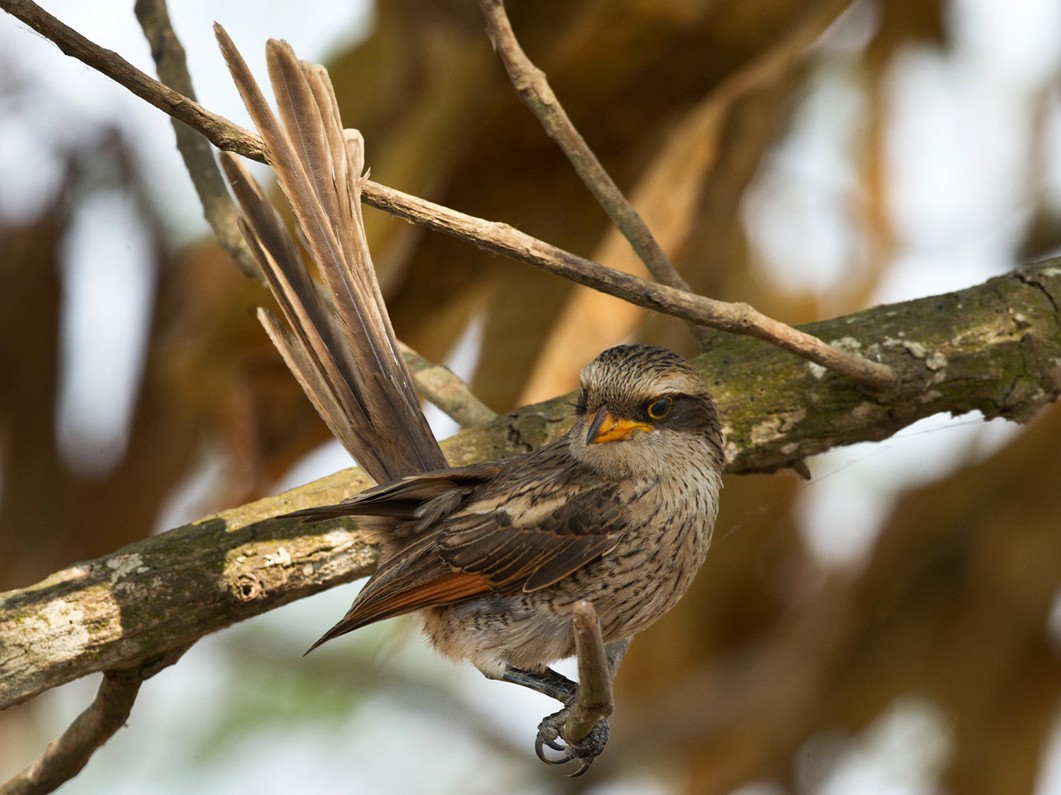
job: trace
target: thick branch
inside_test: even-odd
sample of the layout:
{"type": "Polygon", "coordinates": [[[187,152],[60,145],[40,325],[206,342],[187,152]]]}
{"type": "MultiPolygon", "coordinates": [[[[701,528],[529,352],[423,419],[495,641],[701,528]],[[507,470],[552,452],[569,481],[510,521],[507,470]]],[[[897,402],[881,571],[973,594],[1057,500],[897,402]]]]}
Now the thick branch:
{"type": "MultiPolygon", "coordinates": [[[[746,304],[735,304],[709,299],[664,285],[653,283],[576,256],[522,233],[505,224],[480,220],[367,180],[363,189],[363,201],[374,207],[489,250],[517,259],[559,276],[628,301],[636,305],[696,323],[743,335],[755,336],[878,390],[895,389],[896,376],[886,365],[834,348],[812,336],[765,316],[746,304]]],[[[260,139],[151,78],[114,53],[98,47],[28,0],[0,0],[0,7],[25,22],[58,45],[62,51],[95,68],[170,115],[200,132],[219,148],[264,162],[260,139]]]]}
{"type": "MultiPolygon", "coordinates": [[[[726,434],[731,472],[775,470],[837,445],[880,439],[919,419],[945,410],[956,414],[974,410],[1024,421],[1061,394],[1061,259],[1021,269],[960,292],[884,307],[808,326],[815,335],[882,358],[902,374],[902,389],[886,403],[820,368],[741,338],[722,337],[713,350],[695,360],[716,395],[726,434]]],[[[334,524],[304,525],[269,518],[302,507],[334,502],[369,485],[360,472],[345,471],[281,495],[228,511],[128,546],[108,556],[68,568],[35,585],[0,596],[0,707],[17,703],[50,688],[92,672],[130,668],[139,662],[191,644],[199,637],[294,600],[371,573],[376,553],[352,527],[334,524]]],[[[571,418],[569,396],[529,407],[453,437],[442,446],[454,465],[495,458],[541,445],[565,431],[571,418]]]]}

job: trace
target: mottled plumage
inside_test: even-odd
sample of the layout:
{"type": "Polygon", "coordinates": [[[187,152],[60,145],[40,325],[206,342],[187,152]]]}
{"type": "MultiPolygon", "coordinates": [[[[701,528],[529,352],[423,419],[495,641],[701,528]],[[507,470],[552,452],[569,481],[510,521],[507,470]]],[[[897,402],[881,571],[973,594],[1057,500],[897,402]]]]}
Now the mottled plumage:
{"type": "MultiPolygon", "coordinates": [[[[427,636],[442,655],[472,661],[485,675],[532,687],[569,705],[577,686],[545,666],[572,653],[571,605],[585,598],[593,603],[608,650],[609,674],[613,674],[630,638],[664,614],[687,589],[708,551],[724,460],[718,421],[704,382],[689,364],[669,350],[645,345],[623,345],[608,350],[584,368],[575,425],[564,438],[539,450],[501,461],[450,470],[422,415],[376,282],[361,220],[360,193],[364,183],[363,144],[357,131],[343,131],[331,86],[323,69],[299,62],[286,42],[269,41],[266,55],[280,114],[275,117],[227,34],[216,28],[221,48],[296,219],[305,249],[317,267],[328,298],[322,296],[276,211],[236,158],[221,158],[243,212],[241,227],[287,323],[260,311],[265,328],[330,429],[379,485],[342,504],[299,512],[304,519],[359,515],[383,545],[380,563],[344,618],[314,645],[381,619],[419,610],[427,636]]],[[[557,744],[565,710],[539,725],[537,752],[547,745],[581,761],[580,774],[605,745],[608,726],[601,720],[583,743],[557,744]]]]}
{"type": "Polygon", "coordinates": [[[579,598],[593,601],[606,643],[633,636],[666,612],[685,591],[706,555],[715,516],[723,457],[716,414],[703,381],[683,359],[664,349],[641,344],[610,348],[583,370],[577,421],[566,436],[542,449],[502,461],[410,477],[370,490],[341,505],[307,511],[306,516],[365,515],[393,517],[392,525],[376,530],[388,546],[386,556],[345,617],[319,643],[384,618],[424,608],[424,629],[436,648],[448,657],[469,660],[488,676],[499,679],[507,666],[534,670],[573,653],[569,608],[579,598]],[[633,423],[613,441],[599,441],[606,431],[592,425],[604,414],[633,423]],[[657,421],[648,416],[649,406],[668,399],[671,409],[657,421]]]}

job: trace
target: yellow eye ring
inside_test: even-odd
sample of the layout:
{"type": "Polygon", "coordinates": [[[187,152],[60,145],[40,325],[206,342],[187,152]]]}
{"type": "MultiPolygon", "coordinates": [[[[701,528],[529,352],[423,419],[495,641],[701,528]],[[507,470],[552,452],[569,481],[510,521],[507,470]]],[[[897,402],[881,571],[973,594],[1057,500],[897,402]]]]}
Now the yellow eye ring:
{"type": "Polygon", "coordinates": [[[648,403],[645,408],[648,418],[655,421],[661,420],[667,417],[670,413],[673,407],[673,402],[672,398],[666,397],[660,397],[648,403]]]}

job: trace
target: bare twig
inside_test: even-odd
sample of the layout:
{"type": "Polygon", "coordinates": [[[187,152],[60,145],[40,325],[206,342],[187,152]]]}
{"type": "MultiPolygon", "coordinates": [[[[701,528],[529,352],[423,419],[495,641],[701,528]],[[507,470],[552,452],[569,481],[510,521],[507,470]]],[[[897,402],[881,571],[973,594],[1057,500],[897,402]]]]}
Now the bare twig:
{"type": "Polygon", "coordinates": [[[581,600],[572,607],[572,622],[577,656],[579,684],[575,702],[571,707],[562,735],[568,743],[578,743],[587,737],[597,723],[611,715],[614,705],[613,700],[611,667],[606,654],[599,623],[592,602],[581,600]]]}
{"type": "Polygon", "coordinates": [[[235,152],[257,160],[263,159],[260,139],[227,119],[209,111],[182,94],[166,86],[135,67],[116,53],[101,47],[67,26],[30,0],[0,0],[0,8],[20,20],[57,45],[62,52],[79,60],[117,82],[132,93],[203,134],[218,148],[235,152]]]}
{"type": "Polygon", "coordinates": [[[837,349],[814,337],[764,315],[747,304],[718,301],[633,276],[578,256],[521,232],[506,224],[476,218],[368,181],[364,185],[363,200],[374,207],[496,253],[511,257],[553,274],[617,297],[639,306],[719,329],[758,338],[795,353],[828,369],[875,388],[890,389],[896,385],[895,373],[888,366],[837,349]]]}
{"type": "MultiPolygon", "coordinates": [[[[366,180],[362,197],[369,205],[506,256],[510,256],[551,273],[649,309],[722,330],[757,337],[792,352],[833,371],[876,389],[893,389],[898,381],[894,372],[885,365],[836,349],[819,339],[767,317],[745,304],[732,304],[705,298],[665,285],[653,283],[576,256],[520,232],[507,225],[475,218],[366,180]]],[[[35,5],[31,0],[0,0],[0,7],[25,22],[58,45],[62,51],[101,71],[160,109],[196,129],[218,147],[264,162],[261,140],[248,131],[209,111],[136,69],[118,55],[90,42],[35,5]]]]}
{"type": "Polygon", "coordinates": [[[182,648],[146,665],[127,670],[105,672],[95,699],[71,724],[62,735],[49,744],[41,756],[29,766],[0,786],[0,795],[37,795],[53,791],[77,775],[84,767],[92,755],[124,725],[129,716],[141,686],[145,680],[177,661],[184,652],[182,648]]]}
{"type": "Polygon", "coordinates": [[[480,0],[480,6],[487,24],[487,33],[519,96],[540,122],[548,135],[563,151],[584,183],[619,230],[630,243],[656,281],[689,292],[689,286],[676,270],[637,211],[632,207],[573,124],[548,82],[546,75],[532,63],[519,44],[506,13],[503,0],[480,0]]]}
{"type": "MultiPolygon", "coordinates": [[[[219,169],[210,143],[194,129],[173,119],[173,125],[179,150],[203,208],[204,216],[219,243],[246,276],[258,276],[257,268],[236,221],[237,215],[235,207],[219,169]]],[[[196,99],[183,48],[172,26],[165,0],[137,0],[135,7],[136,16],[149,43],[160,79],[163,83],[191,100],[196,99]]]]}
{"type": "Polygon", "coordinates": [[[77,717],[62,735],[51,743],[37,760],[0,787],[1,795],[26,795],[51,792],[78,774],[94,752],[101,746],[124,724],[130,713],[143,680],[120,678],[106,672],[93,703],[77,717]]]}
{"type": "Polygon", "coordinates": [[[399,342],[402,355],[414,378],[418,392],[452,419],[463,429],[483,425],[495,419],[497,415],[473,394],[465,382],[446,367],[433,363],[406,345],[399,342]]]}

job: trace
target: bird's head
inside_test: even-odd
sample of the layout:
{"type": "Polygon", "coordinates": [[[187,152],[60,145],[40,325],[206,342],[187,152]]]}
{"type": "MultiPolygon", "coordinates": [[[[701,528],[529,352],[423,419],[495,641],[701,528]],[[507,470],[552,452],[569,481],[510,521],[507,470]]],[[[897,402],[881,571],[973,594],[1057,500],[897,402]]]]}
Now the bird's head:
{"type": "Polygon", "coordinates": [[[721,435],[716,411],[703,379],[686,360],[669,350],[654,346],[638,344],[613,347],[603,352],[580,372],[581,386],[576,423],[569,436],[569,445],[574,455],[585,464],[609,477],[645,476],[654,477],[663,476],[691,456],[702,460],[703,465],[721,469],[723,460],[721,435]]]}

